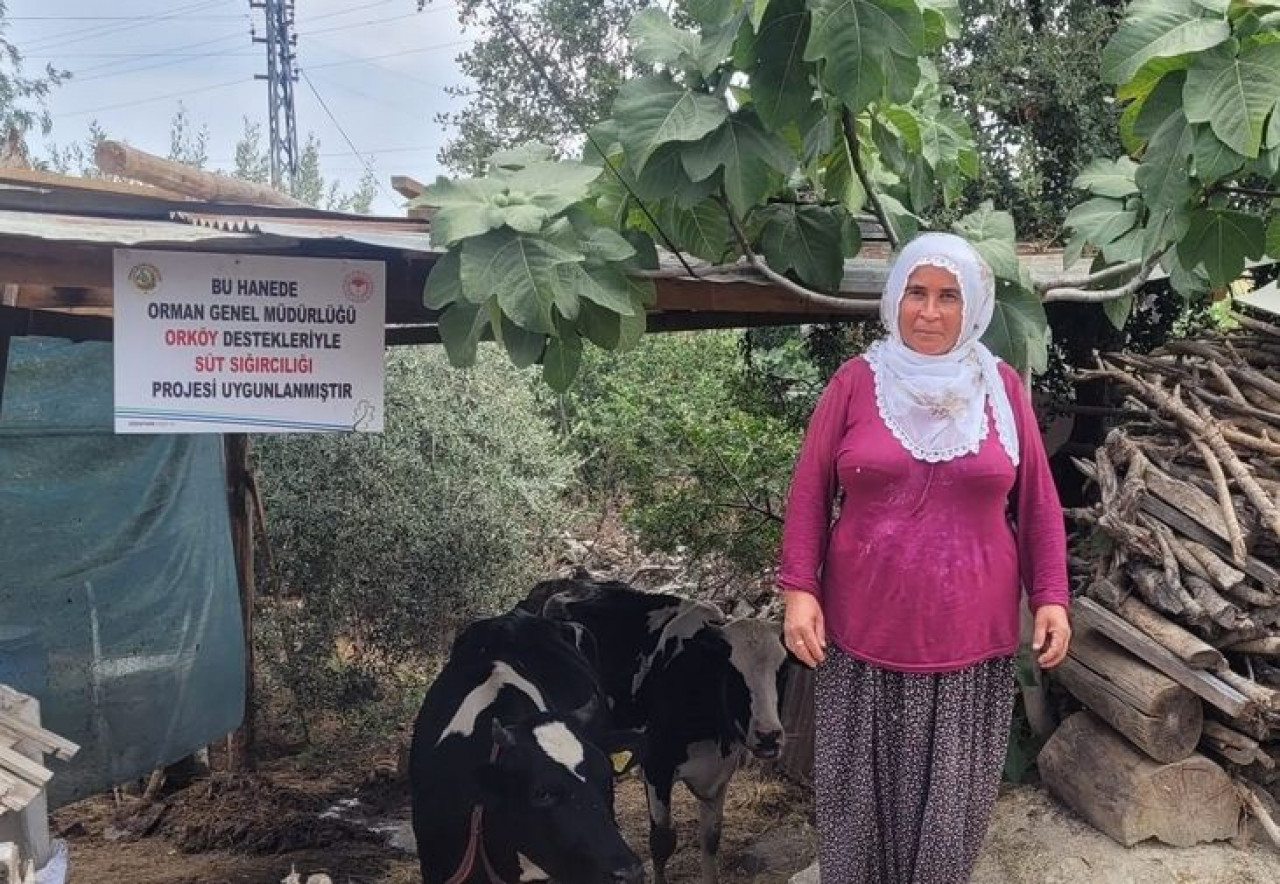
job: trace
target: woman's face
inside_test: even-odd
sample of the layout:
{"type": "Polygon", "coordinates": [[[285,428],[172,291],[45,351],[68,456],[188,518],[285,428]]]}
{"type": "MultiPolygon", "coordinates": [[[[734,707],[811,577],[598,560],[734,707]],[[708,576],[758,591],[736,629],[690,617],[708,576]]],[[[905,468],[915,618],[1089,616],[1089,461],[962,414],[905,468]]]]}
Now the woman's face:
{"type": "Polygon", "coordinates": [[[901,338],[910,349],[924,355],[941,355],[950,351],[956,344],[960,335],[963,313],[963,304],[959,282],[951,272],[944,268],[931,265],[922,265],[914,270],[908,278],[900,304],[898,321],[901,338]]]}

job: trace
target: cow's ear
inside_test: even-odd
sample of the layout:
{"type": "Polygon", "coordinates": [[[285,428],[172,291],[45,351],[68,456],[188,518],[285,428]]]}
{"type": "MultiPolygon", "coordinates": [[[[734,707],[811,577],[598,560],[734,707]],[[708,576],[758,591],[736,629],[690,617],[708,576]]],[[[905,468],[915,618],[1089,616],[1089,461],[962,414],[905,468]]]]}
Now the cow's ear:
{"type": "Polygon", "coordinates": [[[611,731],[606,738],[604,746],[615,775],[621,776],[635,767],[643,765],[648,745],[647,737],[644,732],[633,729],[611,731]]]}

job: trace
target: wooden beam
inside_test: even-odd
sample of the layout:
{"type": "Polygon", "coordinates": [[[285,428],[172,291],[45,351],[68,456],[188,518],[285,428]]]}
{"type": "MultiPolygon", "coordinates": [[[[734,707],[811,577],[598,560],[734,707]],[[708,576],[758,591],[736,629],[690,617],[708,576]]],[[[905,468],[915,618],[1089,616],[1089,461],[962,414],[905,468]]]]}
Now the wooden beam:
{"type": "Polygon", "coordinates": [[[249,436],[237,433],[224,435],[224,450],[231,531],[238,581],[243,633],[245,694],[244,719],[230,739],[229,769],[242,773],[254,770],[256,766],[256,716],[257,710],[254,632],[255,584],[254,548],[255,532],[254,528],[255,512],[252,487],[254,480],[249,436]]]}
{"type": "Polygon", "coordinates": [[[403,175],[393,175],[391,178],[391,186],[398,193],[408,199],[414,199],[420,196],[425,192],[426,186],[411,176],[403,175]]]}
{"type": "MultiPolygon", "coordinates": [[[[745,281],[715,281],[678,278],[656,280],[657,296],[656,309],[664,311],[673,310],[721,311],[743,313],[779,313],[829,316],[831,308],[806,302],[797,296],[772,285],[745,281]]],[[[851,298],[851,300],[870,300],[863,298],[851,298]]],[[[859,318],[851,315],[847,319],[859,318]]]]}
{"type": "Polygon", "coordinates": [[[95,148],[95,160],[102,171],[108,174],[136,180],[205,201],[300,208],[310,208],[306,204],[268,186],[244,181],[216,173],[209,172],[153,155],[118,141],[104,140],[95,148]]]}
{"type": "Polygon", "coordinates": [[[44,336],[68,338],[75,341],[112,339],[112,321],[109,317],[82,315],[78,314],[0,306],[0,335],[25,336],[44,336]]]}
{"type": "Polygon", "coordinates": [[[46,754],[51,754],[62,760],[70,760],[81,750],[79,745],[39,726],[23,720],[14,715],[0,711],[0,735],[14,742],[23,741],[29,742],[46,754]]]}
{"type": "Polygon", "coordinates": [[[37,170],[20,170],[11,168],[0,171],[0,182],[11,184],[22,184],[110,194],[125,194],[151,197],[169,200],[190,200],[191,198],[179,192],[147,184],[130,181],[122,181],[103,178],[86,178],[69,176],[37,170]]]}
{"type": "Polygon", "coordinates": [[[41,789],[25,780],[0,770],[0,805],[14,812],[20,812],[39,796],[41,789]]]}
{"type": "MultiPolygon", "coordinates": [[[[1191,667],[1161,644],[1125,620],[1087,598],[1078,598],[1073,602],[1072,617],[1082,629],[1094,629],[1119,644],[1198,696],[1234,718],[1242,717],[1250,711],[1250,702],[1237,691],[1201,669],[1191,667]]],[[[1219,660],[1223,659],[1221,654],[1210,648],[1219,660]]],[[[1202,662],[1214,663],[1214,658],[1208,658],[1202,662]]]]}
{"type": "Polygon", "coordinates": [[[1149,653],[1162,662],[1147,660],[1163,670],[1165,665],[1172,669],[1219,670],[1226,668],[1226,660],[1220,651],[1171,621],[1133,596],[1127,596],[1111,609],[1104,607],[1091,598],[1080,598],[1072,610],[1073,619],[1078,619],[1084,626],[1101,630],[1115,641],[1139,656],[1149,653]],[[1175,656],[1175,662],[1170,662],[1160,657],[1160,649],[1175,656]]]}
{"type": "Polygon", "coordinates": [[[36,241],[22,243],[20,247],[14,240],[0,240],[0,283],[57,287],[111,288],[113,284],[113,261],[111,248],[36,241]]]}
{"type": "Polygon", "coordinates": [[[18,285],[14,304],[19,307],[38,310],[81,311],[88,310],[101,311],[109,314],[113,306],[112,288],[33,285],[18,285]]]}
{"type": "Polygon", "coordinates": [[[40,787],[46,785],[52,778],[52,773],[41,765],[9,747],[0,745],[0,767],[19,778],[40,787]]]}
{"type": "MultiPolygon", "coordinates": [[[[1148,495],[1142,497],[1141,506],[1143,510],[1189,538],[1210,548],[1230,561],[1232,555],[1230,546],[1220,537],[1174,507],[1155,497],[1148,495]]],[[[1254,556],[1248,556],[1240,566],[1244,572],[1258,580],[1265,588],[1274,592],[1280,592],[1280,572],[1254,556]]]]}

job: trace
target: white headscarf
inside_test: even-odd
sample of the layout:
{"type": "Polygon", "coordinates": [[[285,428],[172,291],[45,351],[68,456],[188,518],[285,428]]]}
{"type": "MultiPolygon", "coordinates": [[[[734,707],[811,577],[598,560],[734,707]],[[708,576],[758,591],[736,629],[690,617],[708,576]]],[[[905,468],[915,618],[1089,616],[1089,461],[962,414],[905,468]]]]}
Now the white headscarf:
{"type": "Polygon", "coordinates": [[[991,270],[972,245],[959,236],[943,233],[924,233],[905,245],[894,263],[881,302],[881,316],[889,337],[873,344],[865,355],[874,375],[877,406],[883,422],[914,459],[934,463],[976,453],[989,432],[985,406],[989,401],[1001,444],[1015,466],[1019,463],[1019,446],[1012,408],[998,371],[998,360],[980,340],[994,315],[995,281],[991,270]],[[952,350],[943,355],[924,355],[913,350],[904,343],[899,327],[900,305],[910,273],[924,264],[948,269],[961,284],[962,322],[959,338],[952,350]]]}

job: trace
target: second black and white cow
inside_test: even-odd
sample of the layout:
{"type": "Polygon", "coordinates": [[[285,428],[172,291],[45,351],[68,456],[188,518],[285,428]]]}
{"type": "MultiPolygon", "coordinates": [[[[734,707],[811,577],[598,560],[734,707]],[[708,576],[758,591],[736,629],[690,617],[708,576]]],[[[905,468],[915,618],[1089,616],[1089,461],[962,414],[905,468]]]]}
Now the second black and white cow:
{"type": "Polygon", "coordinates": [[[635,884],[643,879],[643,866],[619,834],[612,809],[613,769],[606,753],[617,745],[606,726],[607,711],[594,668],[578,648],[575,628],[519,611],[473,623],[456,639],[444,669],[429,689],[413,730],[410,765],[413,824],[425,884],[500,884],[553,880],[567,884],[635,884]]]}
{"type": "Polygon", "coordinates": [[[779,689],[786,656],[777,625],[754,619],[727,620],[716,606],[665,594],[641,592],[619,582],[578,578],[543,582],[531,591],[524,605],[549,617],[584,626],[594,639],[596,662],[616,725],[644,730],[645,738],[643,769],[650,815],[650,842],[656,884],[665,883],[665,865],[677,846],[671,818],[671,795],[674,782],[683,781],[699,802],[701,859],[703,884],[715,883],[724,804],[729,781],[748,751],[762,758],[775,758],[780,752],[783,734],[779,713],[779,689]]]}

